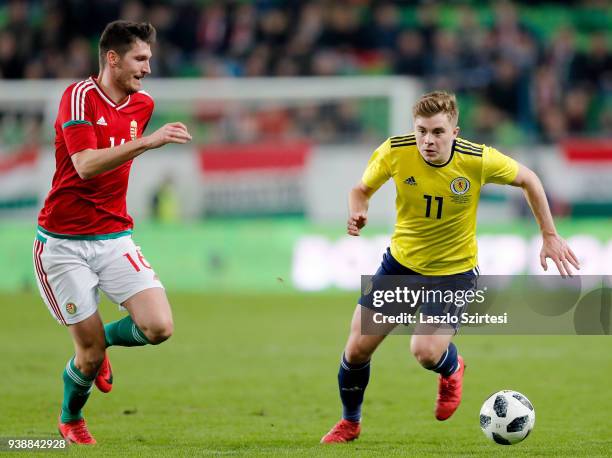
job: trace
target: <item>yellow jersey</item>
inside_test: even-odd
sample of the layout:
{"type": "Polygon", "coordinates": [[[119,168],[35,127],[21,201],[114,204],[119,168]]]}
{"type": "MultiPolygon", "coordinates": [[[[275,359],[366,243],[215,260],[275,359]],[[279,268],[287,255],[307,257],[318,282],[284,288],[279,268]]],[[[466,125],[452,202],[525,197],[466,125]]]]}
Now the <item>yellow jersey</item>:
{"type": "Polygon", "coordinates": [[[437,165],[427,162],[418,151],[414,134],[388,138],[372,155],[362,178],[364,184],[376,190],[389,179],[393,179],[396,189],[396,225],[391,241],[391,253],[396,260],[407,267],[423,275],[450,275],[467,271],[477,266],[477,252],[476,231],[477,207],[482,186],[487,183],[510,184],[516,177],[519,167],[516,161],[493,148],[458,138],[454,141],[450,158],[445,164],[437,165]]]}

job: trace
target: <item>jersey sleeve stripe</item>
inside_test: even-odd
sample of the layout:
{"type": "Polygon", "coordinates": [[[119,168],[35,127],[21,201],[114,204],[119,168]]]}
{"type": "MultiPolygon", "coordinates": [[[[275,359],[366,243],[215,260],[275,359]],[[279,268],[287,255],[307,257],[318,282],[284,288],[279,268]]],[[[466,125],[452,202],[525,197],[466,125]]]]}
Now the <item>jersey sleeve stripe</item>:
{"type": "Polygon", "coordinates": [[[85,111],[85,101],[87,92],[89,92],[92,88],[93,90],[93,86],[89,86],[83,91],[81,99],[80,115],[80,119],[84,121],[85,111]]]}
{"type": "Polygon", "coordinates": [[[457,147],[463,148],[463,149],[468,151],[479,152],[481,153],[483,150],[483,148],[477,148],[461,143],[457,143],[457,147]]]}
{"type": "Polygon", "coordinates": [[[66,122],[62,125],[62,129],[64,129],[67,127],[74,125],[88,125],[92,126],[94,125],[90,122],[85,120],[72,120],[66,122]]]}
{"type": "Polygon", "coordinates": [[[472,152],[481,154],[483,151],[482,149],[478,149],[470,147],[460,144],[456,144],[455,147],[458,148],[463,149],[461,150],[472,152]]]}
{"type": "Polygon", "coordinates": [[[89,86],[90,82],[84,81],[77,84],[73,90],[71,98],[71,119],[76,120],[80,119],[80,97],[81,99],[83,89],[89,86]]]}
{"type": "Polygon", "coordinates": [[[458,139],[458,143],[467,147],[471,147],[480,150],[482,150],[484,145],[475,144],[475,143],[462,139],[458,139]]]}
{"type": "Polygon", "coordinates": [[[83,84],[83,81],[82,81],[73,86],[71,93],[71,106],[70,119],[74,119],[75,115],[75,96],[76,92],[80,86],[81,85],[83,84]]]}
{"type": "Polygon", "coordinates": [[[477,153],[469,151],[462,151],[461,149],[457,148],[454,149],[458,152],[458,153],[475,156],[480,157],[482,157],[482,155],[481,153],[477,153]]]}
{"type": "Polygon", "coordinates": [[[468,151],[481,154],[484,151],[476,149],[463,146],[464,145],[457,145],[457,148],[460,148],[464,150],[464,151],[468,151]]]}
{"type": "Polygon", "coordinates": [[[79,94],[77,110],[77,117],[74,119],[80,120],[84,120],[84,116],[85,94],[93,87],[89,85],[85,85],[81,87],[81,94],[79,94]]]}
{"type": "Polygon", "coordinates": [[[483,145],[479,145],[466,141],[462,139],[458,139],[457,142],[460,144],[474,148],[480,149],[484,146],[483,145]]]}
{"type": "Polygon", "coordinates": [[[82,81],[74,85],[71,94],[71,119],[75,119],[76,113],[76,99],[81,86],[87,83],[85,82],[87,81],[82,81]]]}
{"type": "Polygon", "coordinates": [[[392,143],[394,142],[408,140],[413,140],[415,139],[415,135],[410,135],[406,136],[401,136],[391,137],[390,140],[392,143]]]}
{"type": "Polygon", "coordinates": [[[84,90],[89,87],[89,83],[87,81],[86,83],[82,85],[79,89],[77,93],[77,96],[75,100],[75,117],[72,119],[77,120],[82,119],[81,115],[82,109],[82,104],[81,102],[83,95],[84,90]]]}
{"type": "Polygon", "coordinates": [[[416,140],[414,139],[407,139],[405,140],[393,142],[389,143],[392,145],[390,146],[393,146],[406,143],[416,143],[416,140]]]}
{"type": "Polygon", "coordinates": [[[391,148],[406,146],[415,146],[416,144],[416,142],[402,142],[404,143],[399,143],[391,144],[391,148]]]}

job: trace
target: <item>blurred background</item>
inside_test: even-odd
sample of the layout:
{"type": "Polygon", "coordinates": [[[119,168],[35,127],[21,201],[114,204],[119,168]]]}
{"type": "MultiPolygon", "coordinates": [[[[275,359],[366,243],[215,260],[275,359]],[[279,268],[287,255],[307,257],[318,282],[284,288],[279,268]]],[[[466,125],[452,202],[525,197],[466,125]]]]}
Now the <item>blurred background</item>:
{"type": "MultiPolygon", "coordinates": [[[[583,273],[612,273],[612,9],[608,1],[589,0],[564,2],[302,1],[48,1],[0,1],[0,291],[34,290],[35,286],[29,255],[38,212],[49,189],[54,167],[53,127],[60,96],[69,83],[98,73],[97,40],[106,23],[119,18],[153,23],[159,38],[153,51],[152,76],[143,85],[157,102],[149,133],[169,120],[185,122],[194,136],[192,145],[149,151],[134,162],[127,205],[136,222],[134,237],[169,289],[176,291],[260,291],[359,289],[359,275],[375,271],[394,223],[394,188],[387,183],[372,200],[369,226],[361,238],[344,236],[347,192],[358,181],[372,151],[389,136],[411,132],[411,106],[422,92],[438,88],[456,92],[459,101],[461,136],[475,142],[490,144],[534,169],[543,180],[559,229],[584,263],[583,273]]],[[[537,228],[520,190],[490,185],[483,191],[479,217],[480,262],[483,273],[539,273],[537,228]]]]}

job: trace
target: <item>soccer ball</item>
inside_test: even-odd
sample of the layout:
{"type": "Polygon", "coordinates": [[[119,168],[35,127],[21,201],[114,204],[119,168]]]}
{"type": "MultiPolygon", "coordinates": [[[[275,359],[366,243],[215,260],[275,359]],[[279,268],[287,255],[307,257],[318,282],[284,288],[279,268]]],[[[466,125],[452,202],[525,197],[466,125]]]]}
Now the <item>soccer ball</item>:
{"type": "Polygon", "coordinates": [[[480,411],[480,426],[484,434],[490,439],[501,445],[512,445],[522,441],[528,436],[534,426],[535,420],[535,411],[532,404],[525,396],[518,392],[511,390],[502,390],[491,395],[484,403],[480,411]]]}

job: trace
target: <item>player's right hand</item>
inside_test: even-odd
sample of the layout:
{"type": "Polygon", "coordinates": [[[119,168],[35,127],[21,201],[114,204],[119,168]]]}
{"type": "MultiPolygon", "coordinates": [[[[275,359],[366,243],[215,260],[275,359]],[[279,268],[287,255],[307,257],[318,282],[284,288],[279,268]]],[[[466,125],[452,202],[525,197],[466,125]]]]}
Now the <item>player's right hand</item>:
{"type": "Polygon", "coordinates": [[[347,223],[347,234],[354,236],[360,236],[360,229],[364,227],[367,223],[367,215],[364,213],[352,213],[349,217],[347,223]]]}
{"type": "Polygon", "coordinates": [[[158,148],[169,143],[185,144],[193,138],[189,133],[186,126],[182,123],[178,122],[172,122],[164,125],[148,137],[149,141],[149,148],[151,149],[158,148]]]}

